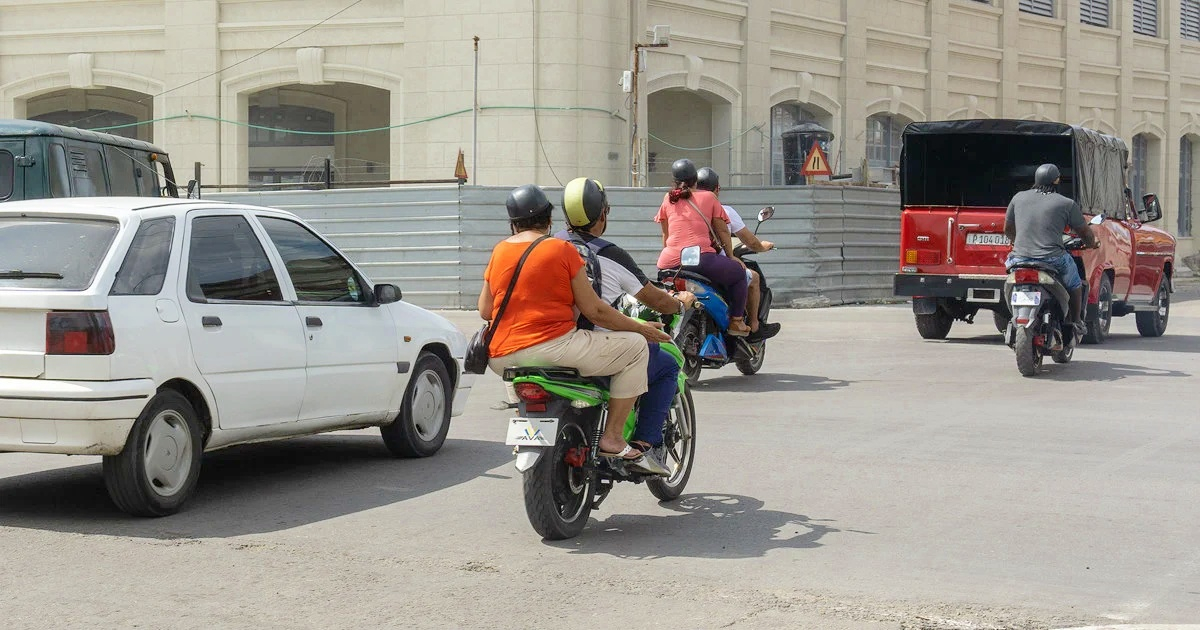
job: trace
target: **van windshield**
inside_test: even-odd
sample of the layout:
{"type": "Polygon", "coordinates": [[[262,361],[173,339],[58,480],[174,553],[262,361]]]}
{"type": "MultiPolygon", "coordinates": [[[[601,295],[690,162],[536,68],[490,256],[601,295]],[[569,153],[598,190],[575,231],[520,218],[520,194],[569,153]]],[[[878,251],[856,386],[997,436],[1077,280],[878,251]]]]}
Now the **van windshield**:
{"type": "Polygon", "coordinates": [[[1032,187],[1034,174],[1038,166],[1045,163],[1055,163],[1063,176],[1057,192],[1074,199],[1073,145],[1071,136],[965,133],[959,134],[906,135],[902,165],[902,195],[906,206],[926,206],[1007,207],[1015,193],[1032,187]]]}
{"type": "Polygon", "coordinates": [[[0,288],[14,287],[71,290],[82,290],[90,286],[119,229],[119,225],[115,220],[44,217],[12,217],[0,216],[0,288]]]}

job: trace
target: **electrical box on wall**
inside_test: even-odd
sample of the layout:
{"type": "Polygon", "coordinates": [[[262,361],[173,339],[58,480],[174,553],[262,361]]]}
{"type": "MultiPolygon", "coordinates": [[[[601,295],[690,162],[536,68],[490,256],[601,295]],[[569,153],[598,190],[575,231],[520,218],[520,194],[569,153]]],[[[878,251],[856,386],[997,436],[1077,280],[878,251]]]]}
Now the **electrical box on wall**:
{"type": "Polygon", "coordinates": [[[619,82],[623,93],[629,93],[632,91],[632,71],[624,71],[619,82]]]}
{"type": "Polygon", "coordinates": [[[654,25],[652,28],[653,35],[652,44],[657,45],[668,45],[670,37],[670,25],[654,25]]]}

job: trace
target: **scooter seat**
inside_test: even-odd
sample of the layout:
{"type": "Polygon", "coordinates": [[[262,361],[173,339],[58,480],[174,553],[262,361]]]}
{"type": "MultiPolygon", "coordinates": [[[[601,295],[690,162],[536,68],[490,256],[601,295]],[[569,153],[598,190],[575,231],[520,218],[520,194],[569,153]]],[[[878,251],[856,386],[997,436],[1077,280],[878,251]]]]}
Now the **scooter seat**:
{"type": "Polygon", "coordinates": [[[1058,279],[1058,272],[1056,267],[1050,264],[1039,261],[1028,261],[1014,264],[1007,269],[1010,273],[1015,269],[1022,268],[1035,269],[1049,273],[1058,279]]]}
{"type": "Polygon", "coordinates": [[[660,269],[658,275],[659,281],[666,281],[678,277],[703,283],[713,287],[720,286],[704,275],[683,269],[677,268],[672,269],[660,269]]]}
{"type": "Polygon", "coordinates": [[[607,376],[594,376],[588,377],[582,376],[575,368],[553,366],[549,367],[543,366],[539,367],[532,366],[528,367],[511,367],[504,369],[503,380],[509,382],[519,377],[530,376],[539,376],[554,381],[570,383],[594,385],[607,390],[610,385],[611,377],[607,376]]]}

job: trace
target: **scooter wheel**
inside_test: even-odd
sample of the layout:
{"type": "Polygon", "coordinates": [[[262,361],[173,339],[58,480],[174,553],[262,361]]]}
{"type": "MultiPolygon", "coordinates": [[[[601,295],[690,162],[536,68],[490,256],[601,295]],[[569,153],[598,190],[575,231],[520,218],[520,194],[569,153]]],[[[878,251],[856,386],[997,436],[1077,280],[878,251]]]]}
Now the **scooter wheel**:
{"type": "Polygon", "coordinates": [[[1041,366],[1043,357],[1033,343],[1033,337],[1028,329],[1023,327],[1018,327],[1016,331],[1014,348],[1018,370],[1024,377],[1033,377],[1041,366]]]}

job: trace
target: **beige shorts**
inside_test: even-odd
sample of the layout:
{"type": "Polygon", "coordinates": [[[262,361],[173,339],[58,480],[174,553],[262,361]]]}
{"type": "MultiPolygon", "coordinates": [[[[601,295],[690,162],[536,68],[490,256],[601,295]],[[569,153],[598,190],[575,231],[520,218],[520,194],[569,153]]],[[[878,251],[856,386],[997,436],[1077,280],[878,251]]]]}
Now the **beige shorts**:
{"type": "Polygon", "coordinates": [[[518,366],[555,366],[576,368],[582,376],[611,376],[610,396],[614,398],[634,398],[646,392],[648,387],[648,347],[646,339],[642,335],[631,332],[598,332],[578,329],[561,337],[502,356],[490,359],[489,368],[502,375],[504,368],[518,366]]]}

